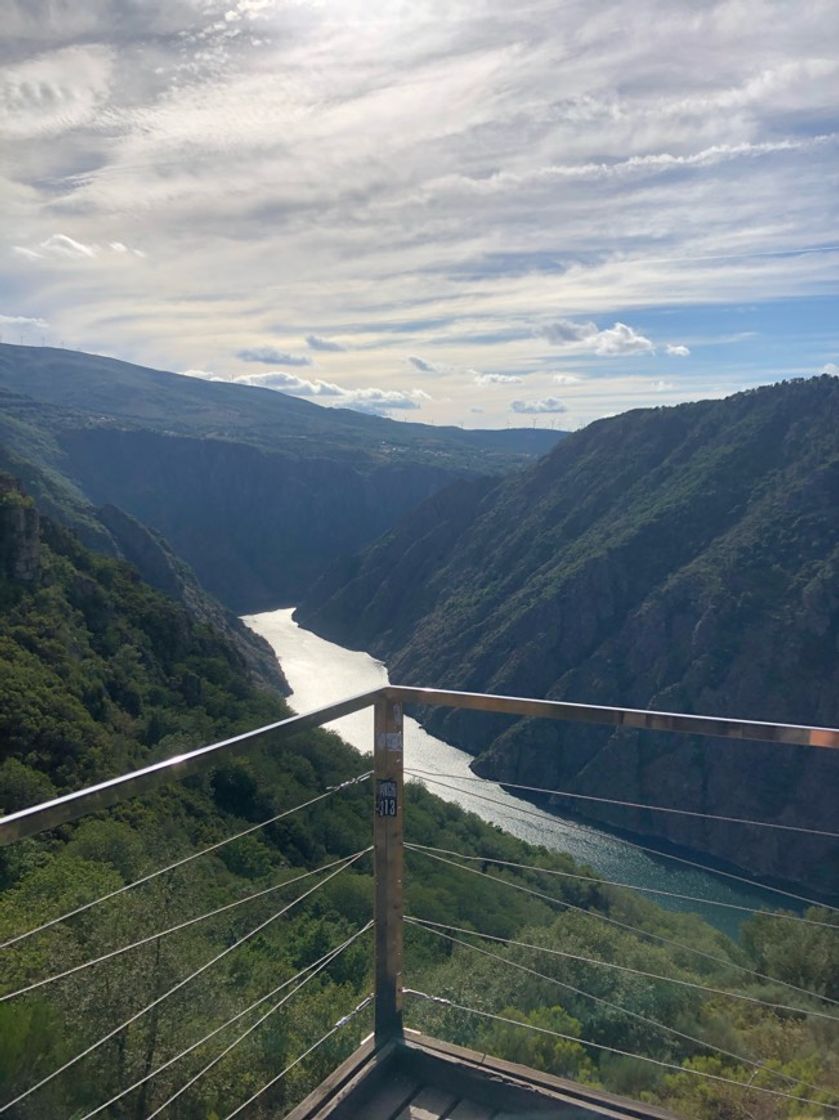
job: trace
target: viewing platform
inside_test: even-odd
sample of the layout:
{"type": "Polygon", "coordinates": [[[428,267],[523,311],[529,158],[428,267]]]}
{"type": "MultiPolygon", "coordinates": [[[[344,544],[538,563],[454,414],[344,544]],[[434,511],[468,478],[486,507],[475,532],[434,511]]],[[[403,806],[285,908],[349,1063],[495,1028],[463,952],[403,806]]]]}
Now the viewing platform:
{"type": "MultiPolygon", "coordinates": [[[[78,1120],[105,1114],[118,1101],[285,989],[286,993],[151,1114],[156,1116],[356,940],[373,931],[373,988],[355,1007],[335,1008],[335,1024],[313,1044],[224,1117],[233,1120],[261,1098],[259,1116],[271,1115],[271,1094],[288,1073],[370,1008],[375,1031],[300,1103],[283,1113],[289,1120],[529,1120],[543,1117],[576,1120],[594,1116],[640,1120],[674,1120],[674,1113],[441,1040],[412,1028],[412,1009],[424,1005],[485,1020],[596,1052],[644,1063],[666,1072],[694,1074],[760,1097],[821,1107],[826,1115],[839,1115],[839,1104],[826,1103],[825,1089],[768,1069],[760,1058],[739,1054],[495,952],[500,945],[541,952],[737,1000],[836,1023],[836,1015],[816,1002],[827,997],[789,984],[789,1003],[772,1002],[602,960],[575,956],[562,948],[530,945],[476,929],[461,929],[405,911],[404,854],[440,861],[478,876],[513,868],[608,884],[610,880],[404,842],[405,796],[403,705],[442,706],[556,720],[603,724],[732,740],[755,740],[839,750],[839,729],[760,722],[388,685],[180,755],[0,819],[0,846],[40,833],[188,775],[202,773],[258,745],[275,745],[303,730],[373,707],[373,770],[332,787],[303,803],[183,858],[7,941],[5,948],[288,815],[372,778],[372,845],[251,895],[255,898],[320,872],[330,873],[217,954],[114,1029],[0,1107],[0,1113],[19,1104],[102,1045],[346,869],[373,854],[373,919],[260,999],[78,1120]],[[497,960],[498,965],[532,975],[692,1046],[695,1053],[722,1054],[752,1068],[748,1081],[697,1071],[593,1037],[586,1038],[515,1019],[476,998],[468,1005],[448,994],[415,990],[404,982],[404,933],[407,925],[497,960]]],[[[249,901],[247,896],[1,996],[5,1002],[249,901]]],[[[491,882],[655,939],[656,935],[499,876],[491,882]]],[[[726,964],[751,978],[773,979],[732,961],[726,964]]],[[[774,822],[740,821],[744,826],[790,828],[774,822]]],[[[786,916],[816,926],[830,923],[786,916]]],[[[706,953],[682,944],[684,952],[706,953]]],[[[668,812],[693,811],[646,806],[668,812]]]]}
{"type": "Polygon", "coordinates": [[[371,1037],[288,1116],[285,1120],[532,1120],[581,1120],[595,1116],[623,1120],[675,1120],[672,1113],[651,1106],[629,1101],[576,1083],[407,1030],[403,1038],[378,1050],[371,1037]]]}

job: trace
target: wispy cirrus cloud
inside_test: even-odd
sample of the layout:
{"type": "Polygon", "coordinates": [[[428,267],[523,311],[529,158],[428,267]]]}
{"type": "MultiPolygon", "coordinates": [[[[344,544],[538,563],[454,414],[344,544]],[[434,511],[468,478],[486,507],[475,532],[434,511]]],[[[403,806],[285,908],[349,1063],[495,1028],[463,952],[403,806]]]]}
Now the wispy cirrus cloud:
{"type": "Polygon", "coordinates": [[[132,248],[120,241],[109,241],[104,248],[97,243],[84,243],[62,233],[55,233],[37,244],[28,246],[18,245],[12,246],[12,252],[19,257],[34,261],[92,261],[110,254],[121,256],[145,257],[145,252],[136,248],[132,248]]]}
{"type": "Polygon", "coordinates": [[[410,397],[418,377],[434,377],[435,396],[422,407],[436,421],[467,421],[477,393],[487,425],[506,424],[516,384],[474,381],[475,375],[525,377],[533,400],[548,400],[559,383],[574,423],[630,405],[660,402],[653,384],[679,360],[679,393],[701,395],[820,366],[836,342],[829,302],[839,286],[839,252],[824,232],[839,227],[836,14],[827,0],[798,0],[794,20],[778,18],[778,0],[706,0],[689,8],[656,0],[569,0],[560,7],[543,0],[512,8],[504,0],[440,5],[380,0],[373,15],[356,5],[237,0],[52,4],[7,0],[3,13],[4,65],[0,81],[0,132],[6,157],[0,175],[0,276],[10,313],[43,316],[70,345],[102,349],[156,365],[218,369],[248,339],[276,338],[280,360],[249,359],[271,370],[329,363],[329,383],[360,390],[372,384],[410,397]],[[714,340],[745,337],[735,348],[714,340]]]}

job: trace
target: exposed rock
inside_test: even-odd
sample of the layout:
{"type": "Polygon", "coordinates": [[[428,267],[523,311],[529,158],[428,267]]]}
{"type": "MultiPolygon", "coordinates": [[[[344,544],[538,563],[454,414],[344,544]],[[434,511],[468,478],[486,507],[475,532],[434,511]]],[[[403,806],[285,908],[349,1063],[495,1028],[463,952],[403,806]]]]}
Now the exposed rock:
{"type": "Polygon", "coordinates": [[[0,475],[0,568],[8,579],[24,583],[33,583],[38,579],[40,568],[39,516],[34,504],[15,480],[5,475],[0,475]]]}

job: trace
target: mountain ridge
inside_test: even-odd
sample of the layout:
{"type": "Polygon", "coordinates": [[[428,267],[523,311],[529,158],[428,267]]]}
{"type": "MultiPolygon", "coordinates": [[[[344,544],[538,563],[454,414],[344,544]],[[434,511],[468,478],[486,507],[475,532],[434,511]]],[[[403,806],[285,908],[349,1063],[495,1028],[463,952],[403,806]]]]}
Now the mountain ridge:
{"type": "MultiPolygon", "coordinates": [[[[298,621],[328,638],[360,647],[387,661],[392,679],[403,683],[802,723],[839,724],[839,380],[827,376],[752,390],[727,399],[623,414],[574,433],[538,463],[481,491],[460,483],[434,502],[458,513],[437,518],[436,536],[425,528],[435,517],[429,504],[400,524],[365,553],[323,577],[298,609],[298,621]]],[[[726,815],[764,817],[830,829],[829,787],[837,760],[808,749],[705,743],[591,728],[541,727],[464,713],[435,711],[427,716],[429,729],[475,754],[477,772],[501,780],[726,815]],[[748,776],[766,774],[759,792],[748,776]]],[[[761,874],[810,882],[813,889],[829,890],[839,866],[839,848],[811,838],[792,847],[727,826],[586,805],[585,814],[603,823],[707,852],[761,874]]]]}
{"type": "Polygon", "coordinates": [[[503,472],[520,466],[563,435],[536,430],[488,432],[438,428],[327,408],[274,391],[188,377],[76,352],[0,344],[0,441],[10,453],[34,464],[51,485],[38,499],[50,501],[50,514],[64,518],[93,546],[107,551],[111,545],[85,506],[116,506],[156,531],[192,566],[203,586],[237,614],[292,604],[334,557],[356,550],[390,527],[399,516],[456,478],[503,472]]]}

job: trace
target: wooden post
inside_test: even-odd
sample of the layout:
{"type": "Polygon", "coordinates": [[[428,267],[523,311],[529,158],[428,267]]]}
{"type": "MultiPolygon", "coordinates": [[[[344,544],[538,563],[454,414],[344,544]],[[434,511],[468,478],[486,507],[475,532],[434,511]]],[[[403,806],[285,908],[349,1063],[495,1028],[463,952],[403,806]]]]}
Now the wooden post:
{"type": "Polygon", "coordinates": [[[381,697],[375,701],[374,726],[374,832],[375,920],[375,1037],[378,1046],[402,1035],[403,890],[403,719],[401,702],[381,697]]]}

